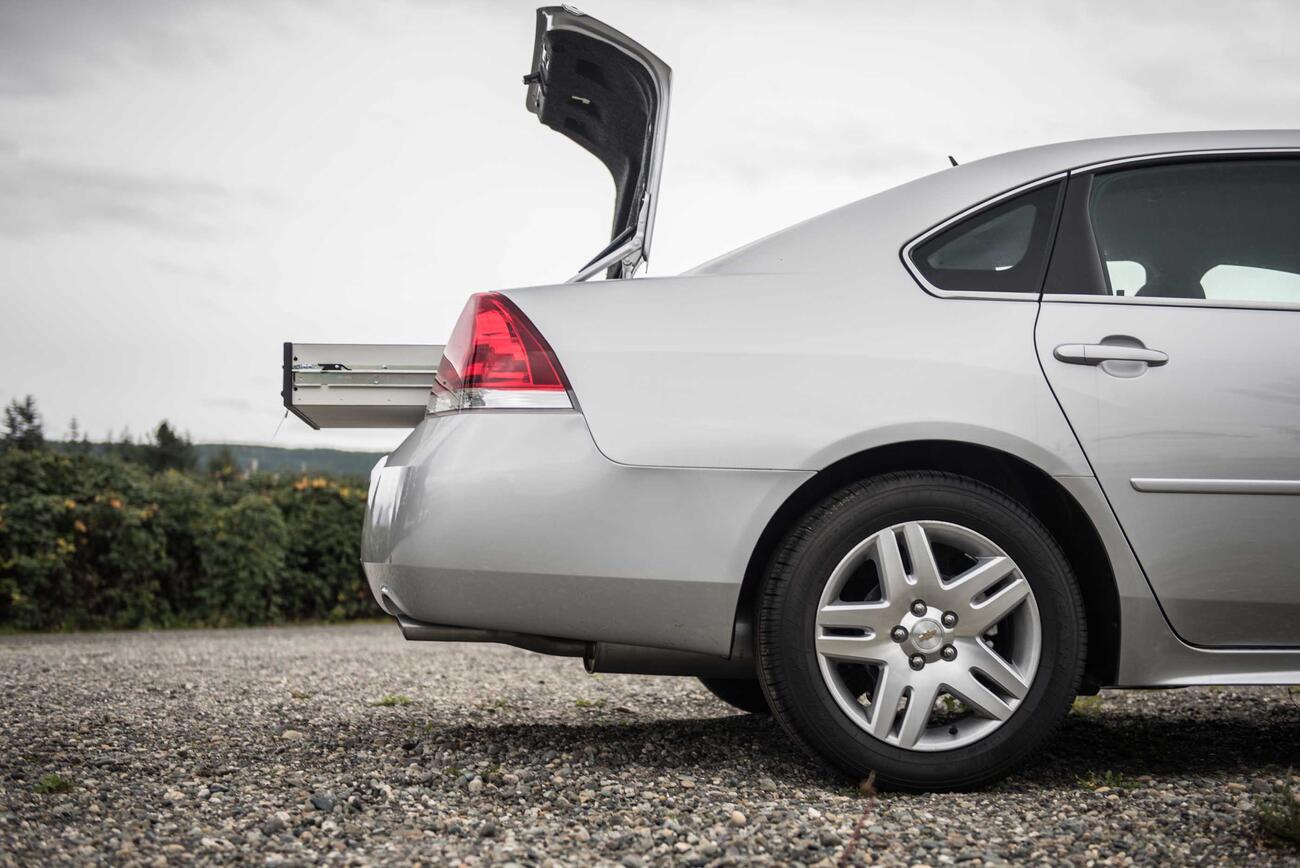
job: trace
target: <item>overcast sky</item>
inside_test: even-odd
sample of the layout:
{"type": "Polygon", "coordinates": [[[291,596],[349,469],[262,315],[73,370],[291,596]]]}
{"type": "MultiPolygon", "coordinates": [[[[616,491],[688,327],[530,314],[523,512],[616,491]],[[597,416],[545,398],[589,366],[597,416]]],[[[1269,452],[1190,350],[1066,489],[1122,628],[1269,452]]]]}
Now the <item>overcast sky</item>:
{"type": "MultiPolygon", "coordinates": [[[[282,341],[441,343],[470,292],[564,280],[607,240],[613,186],[600,163],[526,113],[521,78],[531,59],[535,5],[524,2],[179,2],[0,0],[0,401],[32,392],[46,415],[48,435],[60,436],[74,415],[93,438],[148,430],[165,417],[200,441],[270,442],[284,413],[278,396],[282,341]]],[[[945,166],[949,152],[962,161],[1048,141],[1162,130],[1300,126],[1300,4],[1152,2],[701,3],[600,1],[582,7],[654,49],[675,71],[667,157],[650,274],[672,274],[785,225],[945,166]]],[[[274,441],[284,445],[391,446],[402,433],[314,431],[290,417],[274,441]]]]}

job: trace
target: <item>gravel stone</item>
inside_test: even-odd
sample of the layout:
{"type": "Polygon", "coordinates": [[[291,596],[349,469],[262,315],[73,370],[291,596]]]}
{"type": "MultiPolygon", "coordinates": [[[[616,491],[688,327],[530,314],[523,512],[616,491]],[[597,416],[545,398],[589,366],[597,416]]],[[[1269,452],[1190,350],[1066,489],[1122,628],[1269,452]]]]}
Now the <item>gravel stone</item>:
{"type": "Polygon", "coordinates": [[[772,865],[836,866],[848,850],[853,864],[915,865],[1098,864],[1300,864],[1300,851],[1261,832],[1255,806],[1279,782],[1300,790],[1300,710],[1284,688],[1212,688],[1160,691],[1107,691],[1072,714],[1043,753],[1014,777],[985,791],[961,794],[868,796],[799,753],[770,719],[734,713],[692,679],[586,675],[579,663],[499,646],[408,643],[387,623],[324,627],[0,637],[0,866],[107,863],[138,865],[282,863],[569,866],[772,865]],[[71,789],[38,794],[37,782],[57,774],[71,789]],[[411,704],[376,708],[374,696],[405,695],[411,704]]]}
{"type": "Polygon", "coordinates": [[[319,811],[328,812],[333,810],[337,803],[336,799],[327,794],[318,792],[311,795],[310,800],[311,804],[319,811]]]}

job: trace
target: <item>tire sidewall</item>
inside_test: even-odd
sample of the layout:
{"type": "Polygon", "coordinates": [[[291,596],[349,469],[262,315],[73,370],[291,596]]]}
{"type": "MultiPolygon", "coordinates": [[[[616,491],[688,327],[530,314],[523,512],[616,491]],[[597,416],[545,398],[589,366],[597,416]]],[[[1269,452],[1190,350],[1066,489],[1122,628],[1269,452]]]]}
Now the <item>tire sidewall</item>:
{"type": "Polygon", "coordinates": [[[958,478],[916,480],[888,477],[853,489],[815,522],[808,533],[795,543],[783,570],[767,579],[781,583],[779,606],[765,607],[760,619],[760,669],[773,674],[764,680],[777,689],[768,701],[791,717],[813,749],[839,769],[859,778],[874,770],[883,784],[906,788],[964,788],[1001,775],[1039,745],[1057,723],[1076,694],[1082,666],[1082,608],[1068,563],[1048,532],[1014,501],[975,482],[958,478]],[[815,614],[829,574],[853,546],[882,529],[909,521],[946,521],[969,528],[992,541],[1012,558],[1031,587],[1039,612],[1042,636],[1038,666],[1029,692],[1009,720],[975,744],[942,751],[911,751],[882,742],[859,727],[838,706],[822,676],[815,648],[815,614]]]}

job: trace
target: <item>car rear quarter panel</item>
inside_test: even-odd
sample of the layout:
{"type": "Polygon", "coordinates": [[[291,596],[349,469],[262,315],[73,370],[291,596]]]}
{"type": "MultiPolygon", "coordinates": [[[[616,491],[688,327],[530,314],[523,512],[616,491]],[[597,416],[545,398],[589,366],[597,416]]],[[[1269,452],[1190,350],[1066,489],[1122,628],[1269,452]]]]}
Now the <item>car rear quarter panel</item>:
{"type": "Polygon", "coordinates": [[[553,345],[571,381],[599,449],[614,462],[639,465],[818,470],[839,459],[876,446],[919,439],[962,440],[1013,453],[1054,475],[1088,475],[1083,456],[1044,380],[1033,347],[1034,301],[968,300],[929,296],[914,282],[896,257],[852,274],[717,274],[529,289],[510,293],[553,345]]]}

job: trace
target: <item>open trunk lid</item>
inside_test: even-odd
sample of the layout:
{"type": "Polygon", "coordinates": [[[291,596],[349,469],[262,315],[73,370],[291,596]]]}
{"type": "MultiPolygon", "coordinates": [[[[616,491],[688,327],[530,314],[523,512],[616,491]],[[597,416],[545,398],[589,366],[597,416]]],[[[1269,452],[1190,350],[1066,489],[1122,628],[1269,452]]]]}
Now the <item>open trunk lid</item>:
{"type": "Polygon", "coordinates": [[[663,61],[631,38],[568,5],[539,8],[531,72],[523,78],[528,87],[525,105],[543,124],[568,137],[598,158],[611,174],[616,189],[610,243],[570,280],[580,282],[604,270],[608,279],[630,277],[648,257],[657,202],[666,132],[671,70],[663,61]]]}

